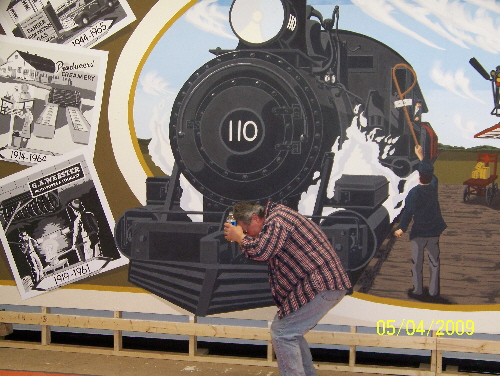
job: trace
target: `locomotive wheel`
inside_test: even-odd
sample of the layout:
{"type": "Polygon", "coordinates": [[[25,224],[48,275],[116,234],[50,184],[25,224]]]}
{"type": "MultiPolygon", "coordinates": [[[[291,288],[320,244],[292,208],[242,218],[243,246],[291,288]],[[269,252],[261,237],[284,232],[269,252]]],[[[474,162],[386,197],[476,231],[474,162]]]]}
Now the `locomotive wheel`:
{"type": "Polygon", "coordinates": [[[463,193],[463,201],[465,202],[469,201],[470,197],[469,187],[465,187],[463,193]]]}

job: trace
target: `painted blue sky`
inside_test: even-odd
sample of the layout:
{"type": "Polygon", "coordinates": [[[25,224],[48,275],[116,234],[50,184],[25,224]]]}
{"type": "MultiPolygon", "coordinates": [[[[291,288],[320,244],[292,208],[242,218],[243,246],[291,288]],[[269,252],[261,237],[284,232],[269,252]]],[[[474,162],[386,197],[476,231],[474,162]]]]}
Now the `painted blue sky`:
{"type": "MultiPolygon", "coordinates": [[[[355,0],[349,1],[309,0],[308,4],[320,11],[325,19],[330,17],[336,4],[340,6],[339,28],[371,36],[389,46],[402,55],[414,68],[429,109],[422,119],[431,123],[439,137],[440,143],[468,147],[487,144],[500,147],[500,140],[473,139],[475,134],[498,123],[500,119],[490,114],[493,107],[491,83],[480,76],[467,62],[474,56],[488,72],[500,64],[500,2],[493,0],[355,0]]],[[[237,46],[237,40],[230,27],[228,17],[231,0],[201,0],[169,28],[154,48],[147,60],[140,75],[134,102],[134,122],[138,138],[151,138],[149,127],[154,111],[162,110],[166,133],[171,105],[179,90],[192,73],[203,64],[214,57],[208,50],[218,47],[231,50],[237,46]]]]}

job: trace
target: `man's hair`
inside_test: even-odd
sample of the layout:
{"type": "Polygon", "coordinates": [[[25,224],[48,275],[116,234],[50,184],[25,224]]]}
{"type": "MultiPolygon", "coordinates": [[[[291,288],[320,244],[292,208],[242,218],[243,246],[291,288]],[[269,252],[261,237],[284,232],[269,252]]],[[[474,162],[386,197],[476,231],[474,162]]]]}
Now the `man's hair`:
{"type": "Polygon", "coordinates": [[[255,214],[262,219],[265,215],[265,208],[259,204],[243,201],[245,202],[239,202],[234,205],[233,210],[233,215],[235,220],[243,222],[245,225],[249,225],[251,221],[252,215],[255,214]]]}
{"type": "Polygon", "coordinates": [[[432,180],[433,175],[421,174],[420,173],[419,178],[420,182],[423,184],[429,184],[432,180]]]}

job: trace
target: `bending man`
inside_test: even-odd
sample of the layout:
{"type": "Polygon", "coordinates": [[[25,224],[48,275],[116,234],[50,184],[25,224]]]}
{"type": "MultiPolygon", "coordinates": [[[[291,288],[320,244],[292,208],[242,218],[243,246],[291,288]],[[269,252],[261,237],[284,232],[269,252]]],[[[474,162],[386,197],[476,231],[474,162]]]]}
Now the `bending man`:
{"type": "Polygon", "coordinates": [[[238,242],[243,253],[249,259],[267,262],[272,295],[278,308],[278,312],[271,326],[271,334],[280,372],[284,376],[317,376],[310,350],[304,336],[329,311],[344,297],[351,284],[330,242],[318,225],[300,214],[283,205],[269,202],[266,208],[249,202],[240,202],[235,205],[233,212],[237,227],[226,222],[224,231],[226,240],[238,242]]]}

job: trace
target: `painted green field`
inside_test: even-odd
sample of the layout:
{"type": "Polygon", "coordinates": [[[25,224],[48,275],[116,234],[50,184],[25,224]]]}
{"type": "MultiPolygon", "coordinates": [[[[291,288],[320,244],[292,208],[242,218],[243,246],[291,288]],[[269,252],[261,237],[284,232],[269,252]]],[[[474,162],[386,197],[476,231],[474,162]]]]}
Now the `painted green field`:
{"type": "MultiPolygon", "coordinates": [[[[435,167],[435,173],[438,178],[440,183],[463,184],[463,182],[470,178],[477,162],[478,151],[448,150],[441,151],[434,165],[435,167]]],[[[491,166],[491,173],[493,173],[493,166],[491,166]]]]}

